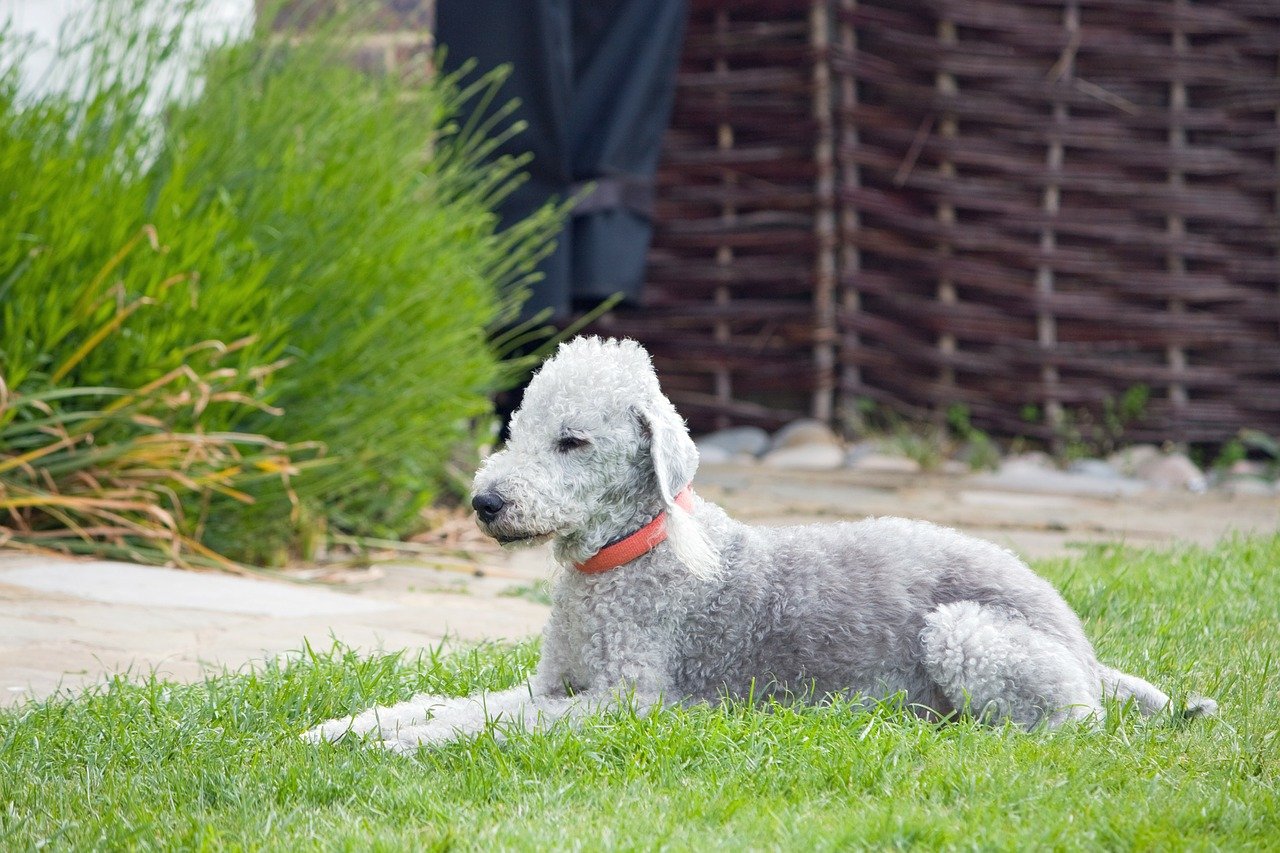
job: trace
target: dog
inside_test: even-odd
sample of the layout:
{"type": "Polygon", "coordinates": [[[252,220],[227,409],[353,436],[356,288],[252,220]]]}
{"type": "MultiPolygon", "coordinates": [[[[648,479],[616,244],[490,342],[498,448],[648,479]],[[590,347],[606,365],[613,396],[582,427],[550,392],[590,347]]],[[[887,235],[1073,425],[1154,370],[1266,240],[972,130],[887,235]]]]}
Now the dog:
{"type": "MultiPolygon", "coordinates": [[[[692,490],[699,455],[682,419],[662,392],[647,351],[633,341],[581,337],[562,344],[530,382],[504,449],[489,457],[474,479],[472,504],[482,531],[509,548],[550,541],[560,567],[538,666],[528,682],[507,690],[455,699],[428,695],[321,724],[303,736],[313,742],[373,734],[379,746],[400,753],[477,734],[497,720],[530,728],[581,719],[624,702],[646,711],[667,704],[748,698],[841,696],[866,703],[899,695],[919,715],[940,720],[961,713],[1029,729],[1098,717],[1104,697],[1131,700],[1148,716],[1169,707],[1170,697],[1146,681],[1099,663],[1077,615],[1052,586],[1006,549],[940,526],[897,518],[778,528],[751,527],[736,521],[692,490]]],[[[1192,716],[1216,711],[1211,699],[1193,697],[1182,712],[1192,716]]]]}

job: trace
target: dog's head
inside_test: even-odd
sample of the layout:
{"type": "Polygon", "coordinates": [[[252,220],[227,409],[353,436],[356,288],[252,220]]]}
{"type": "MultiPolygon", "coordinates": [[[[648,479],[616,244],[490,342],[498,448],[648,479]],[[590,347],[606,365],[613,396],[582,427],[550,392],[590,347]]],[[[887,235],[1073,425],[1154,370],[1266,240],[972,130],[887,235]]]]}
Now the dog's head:
{"type": "Polygon", "coordinates": [[[647,351],[633,341],[581,337],[563,344],[530,381],[520,409],[512,416],[507,447],[489,458],[474,478],[472,503],[483,531],[504,544],[525,544],[554,539],[561,562],[579,562],[664,509],[668,514],[668,536],[678,558],[697,574],[712,573],[717,557],[689,515],[675,503],[675,496],[692,481],[698,465],[698,453],[680,416],[661,391],[647,351]]]}

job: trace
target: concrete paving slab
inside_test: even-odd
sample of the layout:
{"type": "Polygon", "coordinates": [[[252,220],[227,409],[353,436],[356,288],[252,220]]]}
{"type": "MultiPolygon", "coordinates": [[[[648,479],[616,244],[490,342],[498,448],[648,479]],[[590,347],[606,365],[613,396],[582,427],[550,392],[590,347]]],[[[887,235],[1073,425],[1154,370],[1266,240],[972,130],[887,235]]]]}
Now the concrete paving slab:
{"type": "Polygon", "coordinates": [[[51,564],[46,560],[29,558],[15,561],[0,570],[0,583],[29,589],[37,592],[69,594],[86,600],[155,608],[181,608],[269,616],[330,615],[381,611],[395,606],[387,602],[368,600],[315,588],[272,582],[260,579],[104,561],[70,562],[51,564]]]}
{"type": "Polygon", "coordinates": [[[545,555],[524,554],[512,561],[506,579],[464,577],[462,587],[452,584],[459,575],[420,566],[389,566],[382,573],[382,583],[325,587],[212,573],[0,553],[0,704],[12,704],[65,689],[76,690],[124,673],[139,676],[153,671],[162,677],[184,681],[229,668],[233,670],[278,656],[298,653],[307,644],[326,650],[335,640],[363,652],[429,648],[444,643],[523,639],[540,631],[547,612],[545,605],[502,593],[530,585],[529,572],[545,561],[545,555]]]}

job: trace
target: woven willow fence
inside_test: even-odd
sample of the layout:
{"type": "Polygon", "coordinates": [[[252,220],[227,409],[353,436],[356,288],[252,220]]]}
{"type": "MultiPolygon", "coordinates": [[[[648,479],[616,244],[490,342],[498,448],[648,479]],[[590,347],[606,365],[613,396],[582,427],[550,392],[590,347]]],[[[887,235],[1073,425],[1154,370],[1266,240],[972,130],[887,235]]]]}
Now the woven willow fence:
{"type": "MultiPolygon", "coordinates": [[[[829,110],[825,127],[814,117],[815,57],[807,3],[709,2],[693,0],[673,118],[658,178],[655,244],[650,257],[645,306],[641,311],[619,312],[609,330],[636,336],[653,350],[665,386],[695,427],[746,421],[771,426],[808,413],[820,374],[814,366],[816,262],[830,256],[836,235],[829,229],[825,253],[818,253],[814,222],[816,177],[815,144],[824,138],[829,150],[832,137],[829,110]]],[[[833,186],[834,162],[830,149],[825,158],[828,185],[833,186]]],[[[834,293],[834,269],[827,269],[825,287],[834,293]]],[[[834,364],[832,349],[825,371],[829,383],[834,364]]],[[[829,344],[834,342],[834,325],[826,328],[829,344]]]]}
{"type": "Polygon", "coordinates": [[[1096,413],[1138,388],[1150,398],[1126,438],[1219,442],[1246,425],[1280,433],[1280,4],[1277,0],[827,0],[820,2],[694,0],[675,111],[660,177],[658,234],[652,254],[648,305],[610,318],[606,328],[645,340],[680,408],[698,428],[752,422],[770,426],[805,413],[833,421],[856,398],[927,417],[962,403],[980,428],[1051,438],[1084,412],[1096,413]]]}

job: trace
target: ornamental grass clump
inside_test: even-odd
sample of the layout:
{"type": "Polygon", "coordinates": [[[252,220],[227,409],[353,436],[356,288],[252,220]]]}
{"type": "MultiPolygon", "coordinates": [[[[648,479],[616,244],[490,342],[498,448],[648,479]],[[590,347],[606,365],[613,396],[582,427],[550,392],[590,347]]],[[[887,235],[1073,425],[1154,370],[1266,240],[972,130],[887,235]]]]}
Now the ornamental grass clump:
{"type": "MultiPolygon", "coordinates": [[[[274,476],[229,487],[249,500],[206,498],[178,491],[183,517],[201,522],[189,531],[206,547],[241,560],[279,564],[317,531],[396,537],[416,529],[420,509],[449,486],[452,459],[490,412],[488,396],[511,373],[494,352],[491,335],[516,317],[530,276],[564,213],[554,206],[499,233],[495,205],[521,180],[520,159],[489,162],[504,118],[471,124],[455,118],[466,100],[493,96],[493,76],[464,91],[453,78],[371,77],[352,69],[345,20],[303,37],[274,37],[266,24],[239,42],[200,48],[206,0],[170,4],[147,0],[108,0],[64,33],[54,67],[90,69],[67,86],[36,89],[17,72],[24,45],[0,31],[0,365],[12,402],[71,388],[143,389],[165,378],[194,387],[245,380],[253,403],[170,409],[166,429],[182,434],[261,436],[258,454],[294,446],[324,447],[326,463],[292,472],[286,490],[274,476]],[[124,250],[141,234],[159,235],[153,250],[124,250]],[[199,348],[206,341],[225,342],[226,350],[199,348]]],[[[105,405],[100,397],[71,394],[52,406],[58,416],[105,405]]],[[[113,429],[94,436],[97,445],[121,433],[113,429]]]]}
{"type": "Polygon", "coordinates": [[[244,369],[229,365],[230,357],[253,341],[205,341],[189,349],[181,365],[137,388],[67,385],[63,380],[84,360],[119,337],[134,314],[155,304],[149,297],[121,300],[123,288],[101,288],[106,276],[97,276],[83,288],[81,304],[84,316],[93,316],[101,303],[115,303],[106,317],[67,343],[75,348],[42,379],[23,381],[23,391],[13,391],[0,370],[0,546],[114,557],[146,562],[240,570],[240,566],[203,544],[206,520],[226,502],[251,505],[256,500],[247,490],[273,489],[296,504],[290,480],[321,461],[322,448],[313,444],[289,445],[257,434],[206,430],[201,424],[205,414],[241,408],[275,416],[281,413],[257,399],[262,384],[282,363],[244,369]]]}

